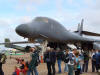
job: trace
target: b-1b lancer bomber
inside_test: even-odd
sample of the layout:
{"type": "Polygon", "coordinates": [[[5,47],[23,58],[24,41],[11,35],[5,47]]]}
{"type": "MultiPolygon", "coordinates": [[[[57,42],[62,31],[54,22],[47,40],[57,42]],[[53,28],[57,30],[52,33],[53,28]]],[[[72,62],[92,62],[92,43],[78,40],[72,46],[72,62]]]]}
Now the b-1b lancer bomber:
{"type": "MultiPolygon", "coordinates": [[[[76,44],[79,43],[80,43],[83,49],[83,47],[88,47],[90,49],[94,48],[93,47],[93,43],[96,42],[100,42],[100,40],[99,40],[88,38],[81,36],[81,34],[85,34],[83,33],[90,35],[88,34],[92,35],[97,36],[95,35],[100,36],[100,34],[93,33],[85,31],[82,31],[83,21],[83,19],[81,25],[78,30],[79,31],[73,32],[71,32],[66,29],[63,25],[56,21],[50,18],[46,17],[36,17],[34,20],[29,23],[19,25],[16,29],[16,33],[21,36],[25,38],[28,38],[28,41],[26,42],[25,43],[33,42],[34,43],[36,39],[39,40],[38,43],[41,39],[44,43],[45,40],[49,42],[48,43],[47,45],[51,47],[55,48],[59,47],[62,48],[66,47],[66,45],[71,43],[72,44],[78,45],[76,44]]],[[[24,43],[25,42],[18,42],[20,43],[24,43]]],[[[14,44],[14,43],[16,44],[17,42],[12,43],[14,44]]]]}
{"type": "MultiPolygon", "coordinates": [[[[73,44],[77,43],[81,43],[81,45],[86,45],[87,47],[90,46],[92,47],[93,43],[96,42],[100,42],[100,40],[93,39],[89,38],[86,38],[80,35],[81,34],[83,34],[81,33],[85,31],[82,31],[82,26],[80,26],[79,30],[76,32],[70,32],[65,28],[58,22],[52,19],[45,17],[37,17],[31,22],[26,24],[22,24],[17,27],[16,30],[17,34],[21,36],[29,39],[29,41],[37,39],[41,39],[46,40],[48,41],[48,45],[51,46],[57,46],[55,47],[59,46],[63,46],[69,43],[73,43],[73,44]]],[[[83,19],[82,21],[81,25],[83,23],[83,19]]],[[[90,33],[93,34],[97,34],[95,33],[90,33]]],[[[98,33],[97,36],[100,36],[98,33]]],[[[89,33],[91,32],[86,32],[89,33]]]]}

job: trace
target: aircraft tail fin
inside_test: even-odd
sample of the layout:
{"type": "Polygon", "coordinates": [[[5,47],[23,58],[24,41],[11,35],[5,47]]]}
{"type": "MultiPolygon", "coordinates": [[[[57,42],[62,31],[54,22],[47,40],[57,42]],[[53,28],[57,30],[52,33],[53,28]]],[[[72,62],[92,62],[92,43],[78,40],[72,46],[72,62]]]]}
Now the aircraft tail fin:
{"type": "Polygon", "coordinates": [[[82,19],[81,24],[79,22],[78,26],[77,33],[82,36],[83,26],[84,19],[82,19]]]}
{"type": "Polygon", "coordinates": [[[5,38],[5,44],[6,42],[5,47],[10,47],[12,45],[8,43],[10,43],[10,39],[9,38],[5,38]]]}
{"type": "Polygon", "coordinates": [[[100,34],[98,33],[97,33],[86,31],[83,30],[83,25],[84,19],[82,19],[81,24],[79,22],[77,31],[73,31],[76,33],[80,35],[81,37],[84,33],[84,35],[93,36],[100,36],[100,34]]]}

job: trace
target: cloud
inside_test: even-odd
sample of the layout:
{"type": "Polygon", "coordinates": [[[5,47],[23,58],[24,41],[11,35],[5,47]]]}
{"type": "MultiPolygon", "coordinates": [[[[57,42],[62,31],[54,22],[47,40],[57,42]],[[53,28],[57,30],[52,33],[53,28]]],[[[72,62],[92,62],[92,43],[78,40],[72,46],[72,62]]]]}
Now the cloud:
{"type": "MultiPolygon", "coordinates": [[[[81,18],[84,18],[86,20],[84,21],[84,30],[92,31],[92,32],[97,32],[97,33],[100,33],[99,27],[100,28],[100,20],[99,19],[100,18],[100,9],[95,9],[98,8],[100,5],[98,6],[98,2],[100,2],[99,0],[96,0],[96,2],[93,3],[93,2],[91,4],[93,5],[86,5],[89,6],[86,9],[84,8],[84,9],[81,9],[81,11],[78,17],[76,18],[81,19],[81,18]]],[[[87,4],[91,2],[87,2],[87,4]]],[[[90,0],[89,0],[90,1],[90,0]]],[[[91,1],[92,1],[92,0],[91,1]]]]}
{"type": "Polygon", "coordinates": [[[15,8],[18,10],[22,11],[23,10],[24,10],[29,13],[36,12],[39,6],[46,4],[48,1],[49,0],[18,0],[15,8]]]}
{"type": "MultiPolygon", "coordinates": [[[[25,39],[24,39],[20,36],[16,34],[15,30],[15,26],[11,25],[11,23],[5,19],[4,21],[4,19],[0,19],[0,43],[4,43],[5,41],[4,42],[5,38],[9,38],[11,42],[20,41],[27,40],[25,39]]],[[[0,45],[0,49],[5,49],[4,45],[0,45]]]]}
{"type": "Polygon", "coordinates": [[[14,28],[11,28],[13,27],[9,24],[11,23],[9,23],[5,20],[0,19],[0,35],[1,33],[0,38],[0,42],[4,42],[4,39],[7,38],[15,39],[16,35],[15,37],[13,37],[15,34],[14,28]]]}
{"type": "Polygon", "coordinates": [[[100,0],[95,0],[94,4],[95,2],[94,6],[94,9],[100,10],[100,0]]]}
{"type": "Polygon", "coordinates": [[[16,19],[14,18],[8,18],[10,19],[6,18],[0,18],[0,35],[1,33],[0,38],[0,42],[4,42],[5,37],[6,38],[10,38],[12,42],[13,41],[20,41],[24,40],[22,36],[21,38],[20,36],[16,34],[15,30],[16,26],[20,25],[18,24],[26,23],[31,21],[31,17],[27,16],[22,16],[24,17],[17,17],[16,19]]]}
{"type": "Polygon", "coordinates": [[[67,2],[69,6],[70,5],[76,7],[80,6],[79,2],[75,0],[66,0],[66,4],[67,2]]]}
{"type": "Polygon", "coordinates": [[[77,28],[78,21],[79,23],[83,17],[84,21],[84,30],[87,30],[88,31],[100,33],[100,29],[99,31],[100,25],[100,18],[99,20],[100,16],[100,0],[94,0],[96,1],[92,0],[82,0],[84,1],[76,0],[78,1],[72,0],[66,0],[65,2],[67,1],[69,3],[69,7],[72,9],[65,8],[67,9],[64,9],[63,4],[63,0],[59,0],[55,1],[58,3],[56,3],[57,11],[54,16],[55,19],[64,24],[67,29],[76,30],[77,28]],[[75,7],[74,8],[74,9],[71,8],[75,7]],[[65,25],[68,24],[70,25],[65,25]],[[78,7],[78,11],[77,9],[78,7]],[[71,11],[72,10],[74,11],[71,11]]]}
{"type": "Polygon", "coordinates": [[[18,3],[25,4],[37,4],[38,5],[43,4],[48,1],[46,0],[17,0],[20,2],[18,3]]]}
{"type": "Polygon", "coordinates": [[[84,0],[84,2],[87,6],[91,7],[89,6],[94,6],[94,2],[95,4],[94,0],[84,0]]]}
{"type": "Polygon", "coordinates": [[[16,17],[18,18],[14,19],[14,23],[18,24],[27,23],[31,21],[32,19],[32,17],[28,16],[23,16],[21,17],[16,17]]]}

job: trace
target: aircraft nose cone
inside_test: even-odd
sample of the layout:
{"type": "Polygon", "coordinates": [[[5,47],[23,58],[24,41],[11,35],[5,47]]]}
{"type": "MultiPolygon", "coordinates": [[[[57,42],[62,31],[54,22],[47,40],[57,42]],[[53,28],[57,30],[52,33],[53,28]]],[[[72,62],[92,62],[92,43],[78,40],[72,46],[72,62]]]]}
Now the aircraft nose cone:
{"type": "Polygon", "coordinates": [[[24,37],[27,37],[29,34],[29,30],[30,30],[28,25],[24,24],[20,25],[16,28],[16,33],[24,37]]]}

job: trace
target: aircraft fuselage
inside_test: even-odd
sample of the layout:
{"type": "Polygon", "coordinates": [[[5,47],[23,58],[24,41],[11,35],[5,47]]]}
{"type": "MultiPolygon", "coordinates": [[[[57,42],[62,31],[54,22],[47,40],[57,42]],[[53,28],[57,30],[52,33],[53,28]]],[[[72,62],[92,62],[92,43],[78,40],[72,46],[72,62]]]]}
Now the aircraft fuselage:
{"type": "Polygon", "coordinates": [[[21,36],[28,38],[33,38],[34,39],[41,38],[45,39],[49,41],[62,42],[75,42],[79,41],[79,42],[83,41],[94,42],[94,40],[92,39],[85,38],[81,36],[76,33],[70,32],[65,28],[58,22],[49,18],[45,17],[38,17],[34,19],[31,23],[23,24],[19,25],[16,29],[16,32],[21,36]]]}

